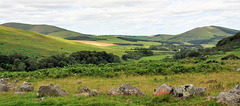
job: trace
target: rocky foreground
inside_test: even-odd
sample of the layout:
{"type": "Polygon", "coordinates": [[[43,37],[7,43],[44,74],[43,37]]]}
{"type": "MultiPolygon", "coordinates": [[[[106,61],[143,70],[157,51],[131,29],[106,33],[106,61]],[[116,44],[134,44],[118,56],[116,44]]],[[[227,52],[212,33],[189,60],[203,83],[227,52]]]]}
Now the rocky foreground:
{"type": "MultiPolygon", "coordinates": [[[[154,93],[153,93],[152,97],[167,95],[171,95],[176,98],[179,99],[184,99],[189,98],[196,95],[203,95],[207,88],[203,87],[196,87],[195,89],[193,84],[188,84],[179,86],[175,88],[170,85],[164,84],[163,84],[154,89],[154,93]]],[[[20,81],[16,80],[12,82],[14,83],[9,83],[10,78],[5,78],[7,79],[1,79],[0,82],[0,92],[6,92],[10,90],[12,90],[16,93],[13,93],[17,95],[22,95],[28,92],[34,92],[34,87],[28,82],[24,82],[20,85],[18,86],[14,86],[20,81]]],[[[211,96],[210,96],[205,99],[209,100],[215,98],[216,98],[216,102],[223,104],[236,105],[240,105],[240,85],[238,84],[232,89],[227,92],[221,92],[217,97],[211,96]]],[[[117,88],[110,89],[107,91],[107,95],[110,96],[115,96],[119,95],[128,96],[133,95],[140,96],[138,97],[144,96],[144,93],[138,88],[134,86],[127,84],[123,83],[117,88]]],[[[42,98],[38,100],[38,102],[44,100],[45,100],[44,96],[65,96],[70,94],[59,87],[61,86],[57,85],[50,84],[46,86],[40,86],[38,90],[37,91],[37,96],[42,97],[42,98]]],[[[95,89],[90,89],[86,87],[81,88],[83,89],[78,90],[77,94],[71,95],[74,96],[87,96],[89,97],[101,95],[104,93],[100,91],[95,89]]],[[[79,81],[76,83],[80,84],[83,82],[79,81]]]]}

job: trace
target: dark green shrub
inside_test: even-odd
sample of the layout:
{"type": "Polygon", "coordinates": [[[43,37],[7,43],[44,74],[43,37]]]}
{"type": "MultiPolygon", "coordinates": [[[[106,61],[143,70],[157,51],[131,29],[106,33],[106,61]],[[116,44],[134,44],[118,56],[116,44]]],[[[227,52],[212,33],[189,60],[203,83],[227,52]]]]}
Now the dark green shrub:
{"type": "Polygon", "coordinates": [[[220,59],[222,60],[239,60],[240,58],[239,57],[234,55],[235,54],[231,54],[226,56],[222,58],[220,59]]]}

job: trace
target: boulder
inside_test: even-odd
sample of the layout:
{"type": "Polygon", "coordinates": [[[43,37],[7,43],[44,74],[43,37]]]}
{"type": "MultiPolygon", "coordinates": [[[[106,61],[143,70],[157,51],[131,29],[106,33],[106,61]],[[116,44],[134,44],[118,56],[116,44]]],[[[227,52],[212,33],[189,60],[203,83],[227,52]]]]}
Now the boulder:
{"type": "Polygon", "coordinates": [[[85,93],[88,92],[86,93],[91,92],[89,91],[91,90],[86,87],[83,88],[78,91],[78,93],[85,93]]]}
{"type": "Polygon", "coordinates": [[[194,93],[194,88],[193,84],[186,84],[188,85],[183,85],[175,88],[173,93],[175,97],[181,98],[184,99],[193,95],[194,93]]]}
{"type": "Polygon", "coordinates": [[[22,82],[24,83],[20,85],[18,89],[19,92],[29,92],[34,91],[34,89],[33,85],[29,85],[31,84],[27,82],[22,82]]]}
{"type": "Polygon", "coordinates": [[[18,80],[16,80],[12,82],[15,84],[16,84],[20,81],[18,80]]]}
{"type": "Polygon", "coordinates": [[[239,68],[235,71],[240,71],[240,68],[239,68]]]}
{"type": "Polygon", "coordinates": [[[133,95],[140,96],[144,96],[144,93],[139,89],[133,86],[123,83],[122,85],[121,83],[121,87],[120,85],[119,90],[123,92],[123,95],[133,95]]]}
{"type": "Polygon", "coordinates": [[[196,95],[200,95],[204,94],[205,90],[206,92],[206,87],[196,87],[198,88],[194,88],[194,94],[196,95]]]}
{"type": "Polygon", "coordinates": [[[96,96],[102,93],[103,92],[93,89],[91,89],[91,90],[86,87],[85,87],[81,89],[77,92],[79,93],[72,96],[96,96]]]}
{"type": "Polygon", "coordinates": [[[240,102],[240,95],[238,95],[235,93],[222,92],[217,96],[216,100],[218,103],[227,104],[236,105],[234,104],[239,104],[240,102]]]}
{"type": "Polygon", "coordinates": [[[165,94],[169,94],[173,92],[174,88],[171,86],[166,84],[162,84],[164,85],[159,86],[155,89],[154,90],[153,98],[155,96],[160,96],[165,94]]]}
{"type": "Polygon", "coordinates": [[[91,89],[89,93],[89,96],[96,96],[101,94],[103,92],[93,89],[91,89]]]}
{"type": "Polygon", "coordinates": [[[239,84],[235,86],[236,87],[230,90],[229,89],[229,93],[234,93],[238,95],[240,95],[240,85],[239,84]]]}
{"type": "Polygon", "coordinates": [[[38,91],[37,96],[65,96],[69,94],[67,93],[63,90],[59,88],[59,85],[55,85],[55,86],[51,84],[47,86],[40,86],[38,91]]]}
{"type": "Polygon", "coordinates": [[[122,95],[123,95],[123,94],[122,90],[121,92],[119,88],[114,88],[112,89],[111,89],[107,91],[107,95],[111,96],[122,95]]]}
{"type": "Polygon", "coordinates": [[[0,82],[0,92],[3,92],[8,91],[8,87],[4,84],[1,84],[0,82]]]}
{"type": "Polygon", "coordinates": [[[77,84],[81,84],[82,82],[80,79],[77,83],[77,84]]]}
{"type": "Polygon", "coordinates": [[[9,78],[4,78],[0,79],[0,84],[5,84],[11,79],[9,78]]]}

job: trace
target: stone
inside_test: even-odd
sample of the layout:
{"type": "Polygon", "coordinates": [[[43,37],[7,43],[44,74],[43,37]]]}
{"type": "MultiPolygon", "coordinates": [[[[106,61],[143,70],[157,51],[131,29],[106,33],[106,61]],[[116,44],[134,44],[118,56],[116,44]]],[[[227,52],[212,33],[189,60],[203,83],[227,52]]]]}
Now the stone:
{"type": "Polygon", "coordinates": [[[121,92],[119,88],[115,88],[111,89],[107,91],[107,95],[110,96],[123,95],[123,94],[122,90],[121,92]]]}
{"type": "Polygon", "coordinates": [[[16,80],[12,82],[15,84],[16,84],[20,81],[18,80],[16,80]]]}
{"type": "Polygon", "coordinates": [[[194,88],[194,94],[197,95],[203,95],[205,93],[206,89],[206,87],[196,87],[198,88],[194,88]]]}
{"type": "Polygon", "coordinates": [[[240,68],[239,68],[235,71],[240,71],[240,68]]]}
{"type": "Polygon", "coordinates": [[[40,86],[38,91],[37,96],[41,96],[39,97],[44,96],[65,96],[69,94],[67,93],[63,90],[59,88],[59,85],[55,85],[55,86],[51,84],[47,86],[40,86]]]}
{"type": "Polygon", "coordinates": [[[164,85],[159,86],[155,89],[154,90],[153,98],[155,96],[160,96],[165,94],[169,94],[173,92],[174,88],[171,86],[166,84],[162,84],[164,85]]]}
{"type": "Polygon", "coordinates": [[[4,78],[0,79],[0,84],[5,84],[11,79],[9,78],[4,78]]]}
{"type": "Polygon", "coordinates": [[[238,95],[240,95],[240,85],[238,85],[240,84],[236,85],[233,89],[229,90],[229,93],[234,93],[238,95]]]}
{"type": "Polygon", "coordinates": [[[189,97],[193,95],[194,93],[194,88],[193,84],[186,84],[188,85],[183,85],[175,88],[173,93],[175,97],[181,98],[184,99],[189,97]]]}
{"type": "Polygon", "coordinates": [[[139,89],[133,86],[123,83],[122,85],[121,83],[121,87],[120,85],[119,90],[123,92],[123,95],[133,95],[140,96],[144,96],[144,93],[139,89]]]}
{"type": "Polygon", "coordinates": [[[103,92],[93,89],[91,89],[89,93],[89,96],[96,96],[101,94],[103,92]]]}
{"type": "Polygon", "coordinates": [[[8,91],[8,87],[4,84],[1,84],[0,82],[0,92],[3,92],[8,91]]]}
{"type": "Polygon", "coordinates": [[[19,92],[29,92],[34,91],[34,88],[32,84],[31,86],[29,82],[22,82],[24,83],[20,85],[18,89],[19,92]]]}
{"type": "Polygon", "coordinates": [[[86,87],[85,87],[81,89],[77,92],[79,93],[72,96],[96,96],[101,94],[103,92],[93,89],[91,89],[91,90],[86,87]]]}
{"type": "Polygon", "coordinates": [[[236,105],[234,104],[239,104],[240,102],[240,95],[235,94],[235,93],[222,92],[217,96],[216,100],[218,103],[227,104],[236,105]]]}
{"type": "Polygon", "coordinates": [[[86,87],[83,88],[78,91],[78,93],[82,93],[91,92],[89,91],[91,90],[86,87]]]}
{"type": "Polygon", "coordinates": [[[13,94],[18,95],[23,95],[27,92],[16,92],[13,94]]]}
{"type": "Polygon", "coordinates": [[[82,82],[80,79],[77,83],[77,84],[81,84],[82,82]]]}

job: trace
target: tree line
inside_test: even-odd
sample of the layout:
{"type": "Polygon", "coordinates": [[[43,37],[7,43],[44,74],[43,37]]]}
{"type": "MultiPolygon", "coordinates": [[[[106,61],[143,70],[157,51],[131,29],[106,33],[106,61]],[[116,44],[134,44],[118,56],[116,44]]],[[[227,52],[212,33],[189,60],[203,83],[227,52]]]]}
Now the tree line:
{"type": "Polygon", "coordinates": [[[120,60],[119,56],[114,55],[111,53],[107,53],[104,51],[100,52],[92,51],[77,51],[79,52],[74,52],[69,55],[62,53],[64,54],[53,55],[48,57],[38,58],[30,57],[19,54],[4,55],[0,53],[0,71],[31,71],[39,69],[53,68],[56,67],[63,67],[68,65],[77,64],[101,64],[114,63],[118,63],[121,61],[120,60]]]}

